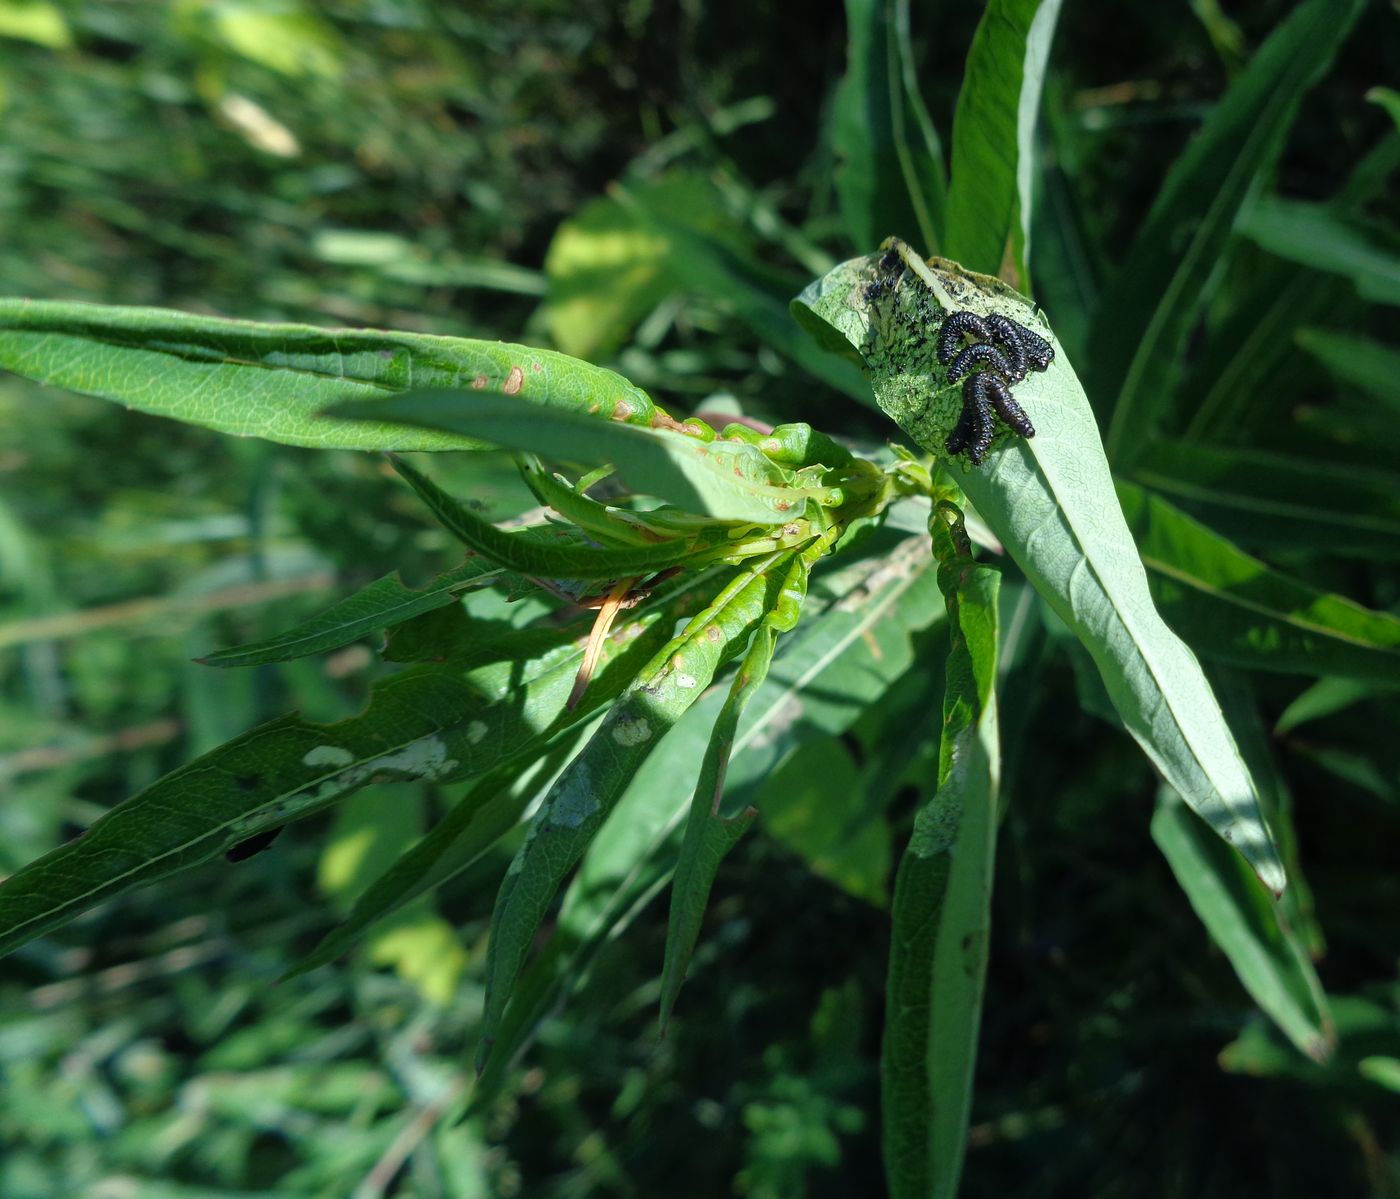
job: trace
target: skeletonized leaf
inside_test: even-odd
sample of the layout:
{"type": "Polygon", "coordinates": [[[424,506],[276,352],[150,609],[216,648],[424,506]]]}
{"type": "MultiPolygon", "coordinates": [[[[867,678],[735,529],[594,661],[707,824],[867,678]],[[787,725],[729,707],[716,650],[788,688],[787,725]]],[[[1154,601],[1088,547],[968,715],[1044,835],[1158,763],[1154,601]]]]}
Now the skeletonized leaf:
{"type": "Polygon", "coordinates": [[[888,254],[850,260],[813,285],[795,302],[848,339],[867,360],[878,403],[919,446],[945,458],[945,465],[1026,575],[1092,655],[1122,722],[1161,772],[1220,835],[1240,850],[1272,891],[1283,889],[1284,873],[1261,813],[1254,785],[1195,656],[1164,623],[1152,604],[1144,569],[1123,517],[1089,403],[1061,347],[1049,369],[1017,385],[1017,396],[1039,429],[1030,441],[1001,434],[989,458],[979,469],[946,454],[944,444],[960,409],[958,394],[934,356],[934,339],[946,306],[983,313],[1000,312],[1052,339],[1053,335],[1028,302],[1000,283],[937,258],[924,267],[909,255],[907,268],[888,254]]]}

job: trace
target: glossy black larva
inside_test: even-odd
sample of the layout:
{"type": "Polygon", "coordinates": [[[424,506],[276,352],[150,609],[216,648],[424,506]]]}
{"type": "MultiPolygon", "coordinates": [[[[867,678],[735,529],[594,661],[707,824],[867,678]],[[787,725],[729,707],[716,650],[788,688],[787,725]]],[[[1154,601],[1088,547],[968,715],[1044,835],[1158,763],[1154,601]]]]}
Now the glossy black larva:
{"type": "Polygon", "coordinates": [[[997,413],[1008,426],[1019,435],[1025,438],[1032,438],[1035,433],[1034,427],[1024,410],[1014,398],[1008,384],[1001,378],[989,372],[980,372],[969,380],[985,390],[997,413]]]}
{"type": "Polygon", "coordinates": [[[1017,434],[1028,439],[1036,434],[1032,422],[1012,394],[1011,385],[1024,379],[1028,370],[1045,371],[1055,357],[1052,344],[1010,318],[997,313],[984,318],[966,310],[948,314],[939,331],[936,352],[940,364],[947,366],[949,383],[966,376],[962,390],[963,404],[958,421],[945,443],[948,453],[956,454],[966,450],[973,464],[980,465],[994,437],[996,415],[1017,434]],[[968,336],[981,339],[967,346],[963,341],[968,336]]]}
{"type": "Polygon", "coordinates": [[[943,365],[948,365],[962,348],[964,336],[971,335],[986,341],[989,336],[989,329],[980,317],[969,311],[953,312],[944,320],[940,329],[936,350],[938,361],[943,365]]]}
{"type": "Polygon", "coordinates": [[[1012,366],[1000,349],[988,342],[979,342],[966,347],[956,355],[949,366],[948,373],[948,382],[956,382],[978,366],[1009,380],[1016,381],[1024,377],[1024,373],[1017,375],[1012,366]]]}

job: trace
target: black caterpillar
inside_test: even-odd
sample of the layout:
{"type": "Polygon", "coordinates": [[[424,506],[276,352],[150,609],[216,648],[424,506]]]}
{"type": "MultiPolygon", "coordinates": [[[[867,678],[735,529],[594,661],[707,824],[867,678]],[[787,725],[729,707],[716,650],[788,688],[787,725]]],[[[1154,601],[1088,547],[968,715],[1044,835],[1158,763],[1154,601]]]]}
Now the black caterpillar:
{"type": "Polygon", "coordinates": [[[1053,360],[1055,350],[1047,340],[1004,315],[996,314],[983,318],[967,310],[950,313],[941,326],[936,349],[938,361],[947,368],[950,383],[967,376],[962,389],[963,405],[958,422],[946,442],[946,450],[953,455],[967,449],[973,465],[981,465],[994,435],[994,412],[1018,435],[1029,439],[1035,432],[1032,422],[1011,394],[1011,385],[1024,379],[1028,370],[1045,371],[1053,360]],[[968,335],[980,339],[969,346],[962,343],[968,335]]]}

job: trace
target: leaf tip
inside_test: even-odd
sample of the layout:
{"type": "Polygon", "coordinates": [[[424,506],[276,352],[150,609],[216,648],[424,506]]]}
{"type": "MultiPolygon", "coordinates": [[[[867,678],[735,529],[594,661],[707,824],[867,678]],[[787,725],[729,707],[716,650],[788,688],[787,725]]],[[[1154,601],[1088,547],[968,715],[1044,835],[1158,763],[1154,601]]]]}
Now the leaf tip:
{"type": "Polygon", "coordinates": [[[476,1051],[474,1064],[475,1076],[477,1080],[481,1078],[495,1044],[496,1039],[493,1035],[483,1037],[479,1043],[476,1051]]]}

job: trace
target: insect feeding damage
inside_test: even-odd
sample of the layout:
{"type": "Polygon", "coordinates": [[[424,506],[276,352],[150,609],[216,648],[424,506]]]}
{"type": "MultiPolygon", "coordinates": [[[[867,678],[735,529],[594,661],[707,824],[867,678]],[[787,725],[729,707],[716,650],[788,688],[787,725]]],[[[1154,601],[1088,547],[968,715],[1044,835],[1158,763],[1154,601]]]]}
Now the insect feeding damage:
{"type": "Polygon", "coordinates": [[[981,465],[997,435],[999,418],[1012,433],[1029,439],[1036,433],[1031,419],[1011,393],[1030,372],[1045,372],[1055,357],[1051,342],[1008,314],[1006,310],[1033,312],[1031,306],[1003,285],[940,259],[924,261],[893,238],[872,258],[857,300],[869,320],[869,339],[862,353],[876,382],[876,399],[924,449],[944,448],[948,454],[966,453],[973,465],[981,465]],[[961,408],[949,393],[961,381],[961,408]]]}

